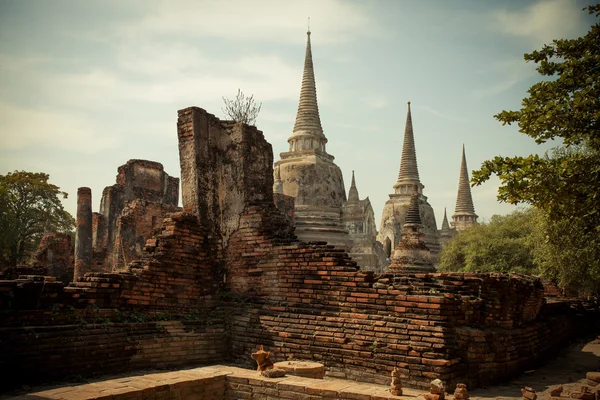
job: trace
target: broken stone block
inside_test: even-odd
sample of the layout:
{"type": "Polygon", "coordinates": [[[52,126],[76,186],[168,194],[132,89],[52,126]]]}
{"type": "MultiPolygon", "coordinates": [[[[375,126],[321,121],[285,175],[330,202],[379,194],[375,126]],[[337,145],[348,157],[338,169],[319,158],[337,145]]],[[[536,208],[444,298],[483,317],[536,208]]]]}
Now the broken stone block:
{"type": "Polygon", "coordinates": [[[595,400],[595,395],[594,393],[590,391],[589,387],[585,385],[581,385],[578,391],[572,391],[570,395],[571,398],[583,400],[595,400]]]}
{"type": "Polygon", "coordinates": [[[423,397],[427,400],[444,400],[445,396],[445,386],[443,382],[439,379],[436,379],[430,382],[430,393],[425,393],[423,397]]]}
{"type": "Polygon", "coordinates": [[[445,386],[443,382],[439,379],[436,379],[430,382],[430,393],[433,394],[443,394],[445,390],[445,386]]]}
{"type": "Polygon", "coordinates": [[[276,378],[283,377],[286,375],[286,371],[282,369],[276,368],[272,368],[274,369],[269,369],[261,371],[261,375],[270,378],[276,378]]]}
{"type": "Polygon", "coordinates": [[[457,400],[469,400],[469,395],[468,393],[466,384],[461,383],[457,383],[455,391],[454,394],[454,399],[457,400]]]}
{"type": "Polygon", "coordinates": [[[593,381],[597,383],[600,383],[600,371],[595,371],[597,372],[588,372],[586,375],[587,380],[593,381]]]}
{"type": "Polygon", "coordinates": [[[562,392],[563,392],[563,387],[564,386],[561,385],[551,388],[549,392],[550,396],[553,396],[560,397],[562,392]]]}
{"type": "Polygon", "coordinates": [[[524,389],[521,389],[522,394],[524,399],[531,400],[536,400],[537,398],[537,396],[535,390],[529,387],[525,387],[524,389]]]}

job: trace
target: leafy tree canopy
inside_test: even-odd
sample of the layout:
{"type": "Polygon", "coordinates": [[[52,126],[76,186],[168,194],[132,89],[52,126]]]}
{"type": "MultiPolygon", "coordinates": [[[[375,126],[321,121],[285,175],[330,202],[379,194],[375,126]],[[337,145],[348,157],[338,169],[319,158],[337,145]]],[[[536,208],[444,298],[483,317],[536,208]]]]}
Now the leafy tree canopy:
{"type": "Polygon", "coordinates": [[[14,265],[24,262],[31,251],[35,250],[45,230],[50,230],[63,233],[72,233],[74,226],[74,219],[63,207],[60,197],[67,198],[67,193],[60,191],[59,187],[49,183],[49,175],[44,173],[35,173],[23,171],[16,171],[5,175],[0,175],[0,258],[10,265],[14,265]]]}
{"type": "MultiPolygon", "coordinates": [[[[481,169],[473,172],[472,182],[477,186],[488,180],[492,174],[496,174],[502,182],[497,199],[514,204],[525,202],[549,211],[553,217],[570,216],[576,207],[578,214],[600,219],[600,160],[598,156],[600,152],[600,26],[597,22],[583,38],[554,40],[552,45],[546,45],[541,49],[525,55],[525,60],[538,64],[537,70],[541,75],[556,78],[536,83],[528,91],[529,97],[523,99],[522,108],[517,111],[503,111],[494,117],[504,124],[517,123],[521,132],[531,137],[538,143],[543,143],[550,139],[561,139],[565,146],[550,156],[531,155],[527,157],[496,157],[483,163],[481,169]]],[[[600,14],[600,5],[587,7],[590,13],[600,14]]]]}
{"type": "Polygon", "coordinates": [[[450,241],[444,248],[441,254],[440,265],[440,270],[455,271],[513,272],[536,274],[538,270],[534,260],[534,242],[533,238],[538,212],[532,208],[524,210],[518,210],[505,216],[493,215],[490,222],[476,225],[462,232],[450,241]]]}
{"type": "MultiPolygon", "coordinates": [[[[497,175],[501,183],[498,194],[498,200],[514,204],[529,203],[544,212],[547,223],[542,226],[546,231],[546,240],[556,247],[551,247],[554,261],[568,264],[553,266],[555,275],[563,284],[578,282],[589,287],[598,287],[600,250],[600,25],[596,22],[585,36],[575,39],[556,39],[551,44],[524,56],[525,60],[537,64],[537,71],[547,79],[533,85],[528,91],[529,96],[522,101],[522,108],[517,111],[503,111],[494,117],[504,124],[517,123],[520,131],[540,143],[555,139],[562,141],[560,146],[544,156],[532,155],[525,157],[498,157],[483,162],[481,169],[472,173],[472,183],[477,186],[488,180],[492,174],[497,175]],[[564,257],[558,257],[560,251],[570,255],[568,260],[564,257]],[[570,270],[579,277],[568,276],[570,270]],[[575,239],[566,235],[578,235],[575,239]]],[[[585,7],[590,14],[600,17],[600,5],[585,7]]]]}

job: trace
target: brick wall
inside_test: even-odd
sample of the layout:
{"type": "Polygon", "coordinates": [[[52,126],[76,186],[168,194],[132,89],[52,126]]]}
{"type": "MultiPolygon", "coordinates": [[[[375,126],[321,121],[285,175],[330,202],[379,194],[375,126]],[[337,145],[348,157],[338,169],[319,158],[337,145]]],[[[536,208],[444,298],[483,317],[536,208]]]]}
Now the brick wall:
{"type": "Polygon", "coordinates": [[[515,363],[521,368],[534,362],[542,350],[555,346],[573,333],[567,329],[548,336],[548,322],[538,320],[543,304],[543,287],[537,278],[516,275],[447,273],[400,275],[387,274],[375,278],[372,272],[359,270],[345,252],[320,243],[309,244],[296,241],[291,234],[282,234],[284,223],[276,218],[277,213],[268,205],[256,204],[246,208],[239,230],[232,235],[225,256],[227,269],[227,288],[248,298],[244,310],[233,317],[232,332],[232,355],[238,364],[250,366],[250,354],[262,343],[275,353],[278,361],[289,358],[317,360],[324,363],[330,376],[380,383],[388,382],[392,368],[398,367],[404,375],[403,381],[408,386],[426,388],[430,379],[439,378],[451,384],[466,381],[475,386],[488,383],[481,374],[482,367],[495,381],[513,373],[515,363]],[[506,348],[492,346],[495,340],[504,336],[510,337],[516,349],[506,354],[506,348]],[[488,338],[486,347],[478,353],[469,351],[483,338],[488,338]]]}
{"type": "Polygon", "coordinates": [[[46,274],[56,277],[60,281],[67,284],[73,280],[74,256],[74,251],[70,235],[65,234],[55,233],[46,233],[41,240],[38,249],[33,258],[33,267],[40,267],[46,269],[46,274]]]}
{"type": "Polygon", "coordinates": [[[184,209],[194,211],[207,229],[220,237],[225,247],[230,235],[238,228],[240,216],[248,202],[255,201],[273,202],[273,167],[273,158],[271,145],[265,140],[262,132],[251,126],[230,121],[221,121],[213,115],[198,107],[189,107],[178,112],[178,133],[182,188],[182,198],[184,209]]]}
{"type": "Polygon", "coordinates": [[[227,346],[223,323],[209,325],[183,321],[126,323],[112,323],[77,325],[45,326],[14,328],[0,328],[0,355],[0,368],[3,372],[0,378],[0,387],[7,388],[22,382],[41,382],[78,375],[83,377],[100,374],[115,373],[145,368],[176,368],[191,364],[196,365],[216,363],[226,359],[227,346]]]}
{"type": "Polygon", "coordinates": [[[138,199],[128,203],[117,220],[117,232],[109,259],[105,261],[112,266],[112,272],[122,271],[126,270],[130,262],[141,258],[146,239],[153,237],[153,233],[161,227],[165,215],[178,211],[178,207],[167,204],[152,202],[138,199]]]}

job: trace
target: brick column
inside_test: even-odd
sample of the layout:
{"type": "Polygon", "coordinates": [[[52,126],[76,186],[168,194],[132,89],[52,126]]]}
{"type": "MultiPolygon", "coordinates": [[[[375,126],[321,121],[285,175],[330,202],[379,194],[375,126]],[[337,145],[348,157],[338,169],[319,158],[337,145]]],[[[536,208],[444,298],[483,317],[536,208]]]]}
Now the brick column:
{"type": "Polygon", "coordinates": [[[91,189],[86,187],[80,187],[77,193],[77,205],[76,228],[75,243],[74,266],[74,282],[83,277],[86,272],[90,272],[92,261],[92,216],[91,193],[91,189]]]}

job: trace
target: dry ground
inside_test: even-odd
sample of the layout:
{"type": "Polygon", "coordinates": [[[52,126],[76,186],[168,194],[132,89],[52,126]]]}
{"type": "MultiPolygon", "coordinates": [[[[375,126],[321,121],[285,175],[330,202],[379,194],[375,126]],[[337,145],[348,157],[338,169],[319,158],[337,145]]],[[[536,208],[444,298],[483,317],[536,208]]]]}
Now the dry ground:
{"type": "MultiPolygon", "coordinates": [[[[522,398],[520,389],[526,386],[531,387],[536,390],[539,400],[547,400],[549,396],[548,392],[551,387],[562,384],[565,390],[563,396],[567,395],[572,390],[585,381],[585,376],[588,371],[600,371],[600,336],[583,340],[575,341],[563,349],[554,357],[535,370],[529,371],[514,379],[504,384],[470,391],[470,400],[518,400],[522,398]]],[[[57,382],[53,385],[44,385],[31,388],[25,387],[5,393],[0,395],[0,400],[52,388],[77,385],[82,383],[77,384],[65,382],[61,384],[57,382]]],[[[132,373],[115,376],[106,376],[90,379],[90,382],[96,381],[103,381],[127,376],[144,375],[144,370],[132,373]]],[[[412,398],[422,399],[420,391],[405,389],[405,396],[395,398],[412,398]]],[[[448,388],[450,393],[448,397],[452,398],[453,388],[448,388]]],[[[149,371],[155,373],[160,371],[149,371]]]]}
{"type": "Polygon", "coordinates": [[[470,400],[499,400],[522,399],[520,389],[528,386],[536,390],[539,400],[549,399],[548,389],[562,383],[564,388],[563,397],[584,381],[587,371],[600,371],[600,336],[594,339],[582,340],[574,342],[558,353],[556,357],[549,360],[539,368],[528,372],[504,384],[470,391],[470,400]]]}

